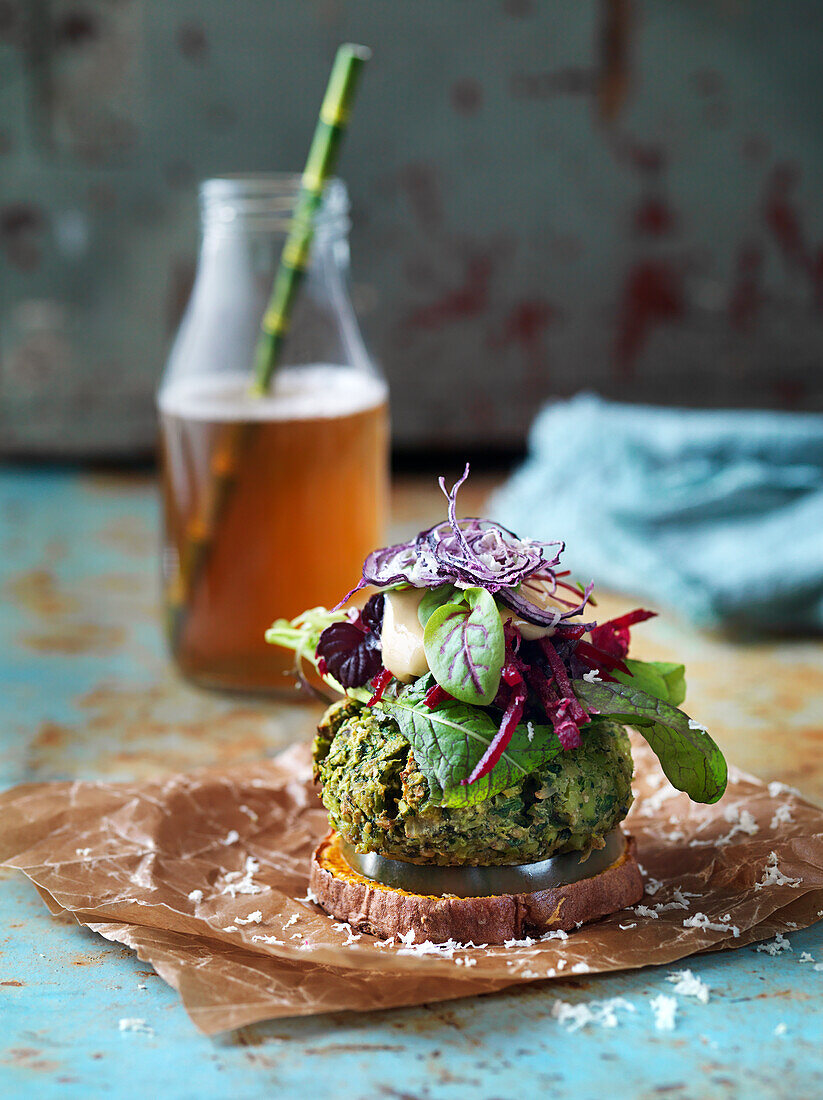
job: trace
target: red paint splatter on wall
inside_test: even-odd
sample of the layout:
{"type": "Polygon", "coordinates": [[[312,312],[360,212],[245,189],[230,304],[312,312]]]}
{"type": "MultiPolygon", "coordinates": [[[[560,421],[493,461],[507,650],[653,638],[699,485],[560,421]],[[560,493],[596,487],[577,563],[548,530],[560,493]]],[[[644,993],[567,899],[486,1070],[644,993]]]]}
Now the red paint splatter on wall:
{"type": "MultiPolygon", "coordinates": [[[[614,350],[614,356],[618,372],[626,379],[633,377],[635,363],[654,328],[677,321],[686,313],[686,290],[683,270],[673,258],[653,254],[637,256],[626,274],[619,295],[617,327],[614,350]]],[[[616,157],[631,167],[638,175],[641,182],[641,193],[633,211],[631,223],[635,235],[646,241],[656,241],[674,235],[678,228],[678,215],[665,195],[665,175],[668,159],[667,150],[659,144],[639,142],[621,135],[613,144],[616,157]]]]}
{"type": "Polygon", "coordinates": [[[598,121],[611,124],[616,121],[628,98],[631,83],[630,46],[632,23],[631,0],[601,0],[597,39],[593,45],[594,63],[588,66],[570,65],[551,70],[532,72],[520,71],[513,74],[509,82],[510,93],[516,99],[544,100],[556,96],[585,96],[591,99],[598,121]]]}
{"type": "Polygon", "coordinates": [[[196,63],[204,61],[208,54],[208,40],[204,28],[198,23],[191,21],[180,24],[176,33],[176,44],[179,51],[187,60],[196,63]]]}
{"type": "Polygon", "coordinates": [[[418,328],[435,328],[454,322],[473,318],[480,315],[487,309],[489,300],[489,285],[493,271],[493,265],[490,255],[473,255],[465,261],[464,279],[459,286],[446,292],[430,304],[419,307],[408,316],[407,323],[418,328]]]}
{"type": "Polygon", "coordinates": [[[631,377],[637,356],[644,346],[652,330],[658,325],[675,321],[685,314],[685,296],[682,273],[663,259],[645,259],[631,267],[625,282],[621,299],[615,354],[618,367],[625,378],[631,377]]]}
{"type": "Polygon", "coordinates": [[[666,168],[667,160],[666,152],[661,146],[653,144],[643,144],[630,139],[621,138],[614,144],[614,150],[618,159],[627,163],[644,177],[658,178],[666,168]]]}
{"type": "Polygon", "coordinates": [[[476,114],[482,105],[482,88],[478,81],[471,78],[461,78],[453,83],[451,89],[451,100],[455,109],[460,113],[468,116],[476,114]]]}
{"type": "Polygon", "coordinates": [[[823,311],[823,246],[813,244],[808,240],[801,213],[794,194],[800,178],[799,167],[790,163],[784,163],[775,167],[769,180],[763,207],[764,221],[786,264],[794,270],[802,272],[809,286],[813,306],[816,311],[823,311]]]}
{"type": "Polygon", "coordinates": [[[548,300],[539,297],[519,301],[509,312],[504,320],[501,333],[489,339],[489,347],[498,350],[514,345],[522,349],[527,373],[525,389],[530,400],[538,400],[545,396],[545,384],[547,376],[548,358],[545,342],[545,331],[560,318],[561,314],[548,300]]]}
{"type": "Polygon", "coordinates": [[[764,204],[764,221],[789,265],[803,268],[807,262],[807,252],[799,213],[794,201],[793,193],[799,180],[799,172],[795,165],[781,164],[776,167],[771,176],[764,204]]]}
{"type": "Polygon", "coordinates": [[[540,339],[546,328],[558,318],[558,311],[544,298],[536,298],[523,301],[514,306],[505,319],[502,332],[496,342],[496,346],[501,347],[515,343],[527,348],[533,347],[540,339]]]}
{"type": "Polygon", "coordinates": [[[99,27],[97,16],[88,11],[80,8],[64,12],[54,25],[54,39],[57,44],[74,48],[82,47],[98,37],[99,27]]]}
{"type": "Polygon", "coordinates": [[[740,248],[737,256],[727,308],[727,312],[730,325],[739,331],[748,331],[754,326],[764,299],[761,281],[763,262],[763,253],[759,246],[749,243],[740,248]]]}
{"type": "Polygon", "coordinates": [[[596,85],[599,118],[606,123],[614,123],[626,102],[630,88],[630,44],[632,25],[632,11],[631,0],[605,0],[601,5],[601,17],[598,48],[599,60],[596,85]]]}
{"type": "Polygon", "coordinates": [[[403,167],[398,174],[398,182],[407,195],[412,213],[423,227],[429,229],[439,228],[443,220],[442,202],[436,169],[432,165],[421,162],[411,162],[403,167]]]}
{"type": "Polygon", "coordinates": [[[667,235],[673,232],[676,226],[676,215],[663,196],[650,196],[639,203],[634,216],[634,230],[638,235],[650,237],[659,237],[667,235]]]}

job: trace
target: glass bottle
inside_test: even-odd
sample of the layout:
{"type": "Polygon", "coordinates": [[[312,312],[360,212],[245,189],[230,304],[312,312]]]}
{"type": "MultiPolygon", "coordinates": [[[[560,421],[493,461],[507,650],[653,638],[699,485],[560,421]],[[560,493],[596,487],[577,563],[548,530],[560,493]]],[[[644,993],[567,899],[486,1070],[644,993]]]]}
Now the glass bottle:
{"type": "Polygon", "coordinates": [[[209,179],[201,185],[202,241],[193,292],[171,351],[159,393],[163,510],[162,569],[168,634],[172,654],[184,676],[207,687],[260,692],[292,691],[291,655],[265,643],[264,632],[275,618],[290,618],[315,605],[333,606],[356,583],[366,553],[382,543],[388,480],[388,388],[367,353],[348,297],[348,197],[343,182],[331,180],[316,219],[310,265],[296,300],[284,353],[267,397],[250,394],[252,357],[299,186],[299,176],[268,175],[209,179]]]}

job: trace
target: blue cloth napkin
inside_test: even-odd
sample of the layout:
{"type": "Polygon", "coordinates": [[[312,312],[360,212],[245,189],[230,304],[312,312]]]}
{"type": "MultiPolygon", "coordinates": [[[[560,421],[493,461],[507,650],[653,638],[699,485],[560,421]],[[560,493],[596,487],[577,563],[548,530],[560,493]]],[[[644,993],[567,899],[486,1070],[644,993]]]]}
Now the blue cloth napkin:
{"type": "Polygon", "coordinates": [[[823,415],[746,411],[698,411],[617,404],[586,394],[543,408],[531,429],[527,461],[491,499],[490,516],[522,536],[566,540],[565,560],[579,579],[630,592],[670,606],[700,624],[784,631],[820,631],[823,627],[823,415]]]}

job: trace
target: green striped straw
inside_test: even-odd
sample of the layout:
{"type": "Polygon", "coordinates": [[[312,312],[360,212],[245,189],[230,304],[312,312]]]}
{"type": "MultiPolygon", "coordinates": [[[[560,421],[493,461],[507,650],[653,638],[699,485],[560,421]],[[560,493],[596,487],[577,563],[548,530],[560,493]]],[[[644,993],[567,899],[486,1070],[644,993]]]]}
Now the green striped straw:
{"type": "Polygon", "coordinates": [[[255,355],[253,391],[260,396],[266,393],[277,365],[288,330],[294,302],[308,265],[314,232],[315,215],[321,203],[326,184],[334,172],[344,131],[347,123],[362,67],[372,54],[368,48],[352,44],[343,44],[338,48],[310,149],[287,238],[284,245],[269,304],[263,317],[255,355]]]}
{"type": "MultiPolygon", "coordinates": [[[[261,396],[265,394],[277,365],[288,328],[292,308],[308,263],[314,230],[314,216],[321,203],[326,184],[333,173],[360,72],[371,51],[362,45],[344,44],[338,48],[309,153],[287,238],[284,245],[270,301],[261,323],[261,331],[255,354],[253,392],[261,396]]],[[[207,559],[222,513],[228,502],[237,473],[254,427],[252,422],[228,423],[215,448],[210,465],[211,480],[198,513],[189,524],[177,574],[167,589],[167,630],[175,653],[185,624],[192,591],[207,559]]]]}

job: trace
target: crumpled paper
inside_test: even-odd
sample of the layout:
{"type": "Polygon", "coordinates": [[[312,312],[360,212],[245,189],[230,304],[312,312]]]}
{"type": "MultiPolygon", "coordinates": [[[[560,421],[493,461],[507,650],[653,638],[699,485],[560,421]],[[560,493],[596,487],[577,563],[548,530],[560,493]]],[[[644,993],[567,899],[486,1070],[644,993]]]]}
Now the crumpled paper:
{"type": "Polygon", "coordinates": [[[179,992],[188,1014],[203,1032],[214,1033],[268,1018],[343,1010],[369,1010],[463,997],[525,982],[674,962],[697,952],[737,947],[812,923],[823,914],[823,812],[780,783],[767,784],[732,768],[727,795],[715,806],[695,805],[669,785],[644,742],[634,741],[637,800],[626,824],[636,838],[647,889],[642,903],[580,930],[498,947],[389,943],[334,921],[314,904],[307,890],[310,852],[327,830],[326,816],[311,781],[308,746],[296,746],[270,761],[137,783],[70,782],[24,785],[0,795],[0,862],[29,876],[53,914],[67,914],[108,939],[131,947],[179,992]]]}

